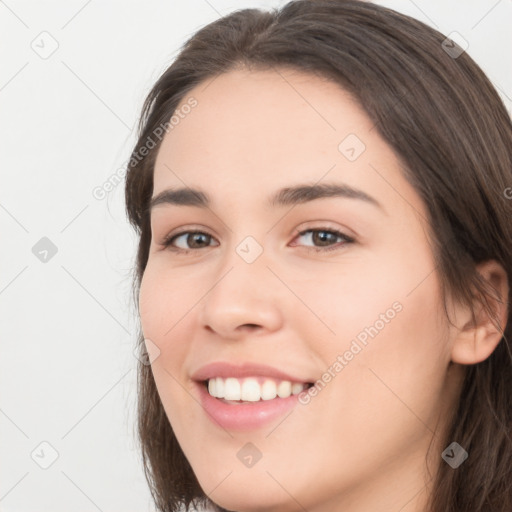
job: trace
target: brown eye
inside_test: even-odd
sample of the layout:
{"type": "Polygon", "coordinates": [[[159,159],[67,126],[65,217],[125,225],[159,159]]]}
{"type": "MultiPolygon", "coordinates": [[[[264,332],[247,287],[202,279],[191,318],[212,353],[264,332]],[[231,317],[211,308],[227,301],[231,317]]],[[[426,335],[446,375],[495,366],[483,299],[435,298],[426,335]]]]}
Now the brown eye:
{"type": "MultiPolygon", "coordinates": [[[[306,245],[306,248],[318,252],[324,252],[337,249],[356,241],[354,239],[336,230],[319,228],[317,229],[310,229],[300,232],[296,239],[300,237],[305,237],[313,243],[312,247],[306,245]]],[[[173,251],[180,253],[187,253],[193,250],[203,249],[210,246],[210,242],[215,239],[207,233],[199,231],[186,231],[167,237],[162,243],[163,246],[173,251]],[[181,248],[177,243],[181,238],[181,248]]]]}
{"type": "Polygon", "coordinates": [[[164,247],[168,247],[173,250],[187,252],[190,250],[201,249],[209,246],[213,237],[206,233],[199,231],[186,231],[172,236],[165,239],[163,243],[164,247]],[[185,245],[185,247],[176,246],[175,242],[180,239],[183,239],[180,243],[185,245]]]}
{"type": "Polygon", "coordinates": [[[311,249],[317,252],[327,251],[337,249],[355,241],[354,239],[336,230],[319,228],[317,229],[310,229],[300,232],[298,238],[307,235],[307,238],[315,245],[306,247],[311,249]],[[341,243],[336,244],[336,240],[341,240],[341,243]]]}

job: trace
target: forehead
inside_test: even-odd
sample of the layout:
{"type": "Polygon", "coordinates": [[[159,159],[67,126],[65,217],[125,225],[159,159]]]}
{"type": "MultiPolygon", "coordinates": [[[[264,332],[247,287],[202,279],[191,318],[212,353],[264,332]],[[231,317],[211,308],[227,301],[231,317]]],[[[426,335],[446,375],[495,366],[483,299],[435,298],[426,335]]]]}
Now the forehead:
{"type": "MultiPolygon", "coordinates": [[[[180,120],[165,136],[156,159],[154,175],[154,195],[167,188],[188,186],[208,189],[214,198],[229,194],[248,200],[256,196],[267,197],[272,190],[299,182],[317,182],[323,179],[336,180],[364,189],[373,196],[387,196],[392,190],[382,175],[390,178],[399,189],[407,186],[399,170],[399,162],[395,154],[379,135],[372,121],[351,95],[338,84],[318,76],[293,70],[278,69],[261,71],[236,70],[223,74],[198,85],[185,96],[176,111],[180,120]],[[196,103],[193,108],[180,110],[192,97],[196,103]]],[[[403,193],[415,195],[410,188],[403,193]]]]}
{"type": "Polygon", "coordinates": [[[180,120],[165,137],[159,156],[182,163],[209,161],[210,165],[240,163],[243,168],[250,167],[250,161],[273,163],[265,168],[279,167],[293,159],[298,160],[309,155],[315,159],[321,154],[339,155],[338,144],[348,133],[356,133],[362,139],[372,127],[372,123],[347,92],[337,84],[319,77],[296,71],[286,70],[252,71],[239,70],[226,73],[198,85],[185,97],[177,108],[178,114],[191,96],[198,104],[186,114],[178,116],[180,120]]]}

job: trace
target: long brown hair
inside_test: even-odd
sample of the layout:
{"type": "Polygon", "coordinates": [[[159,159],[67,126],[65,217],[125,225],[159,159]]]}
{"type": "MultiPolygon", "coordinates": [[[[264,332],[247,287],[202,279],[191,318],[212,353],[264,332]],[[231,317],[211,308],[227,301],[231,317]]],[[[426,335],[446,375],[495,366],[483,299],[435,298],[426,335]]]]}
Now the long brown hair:
{"type": "MultiPolygon", "coordinates": [[[[293,68],[335,81],[358,100],[383,139],[390,145],[403,165],[402,171],[427,206],[437,268],[444,290],[471,307],[479,300],[485,304],[489,293],[474,266],[492,258],[501,264],[511,280],[512,270],[512,129],[509,115],[492,84],[467,53],[454,53],[450,48],[458,50],[443,34],[412,18],[367,2],[335,0],[296,0],[270,11],[248,9],[236,11],[202,28],[184,44],[179,55],[154,85],[145,101],[139,124],[138,139],[128,166],[125,192],[128,218],[140,237],[134,279],[134,296],[138,305],[138,291],[148,258],[151,235],[148,205],[153,189],[153,169],[161,138],[146,153],[141,151],[168,120],[194,87],[236,68],[261,69],[293,68]]],[[[444,438],[446,446],[456,440],[469,454],[469,458],[455,471],[439,457],[439,467],[428,510],[434,512],[512,512],[512,389],[511,308],[501,342],[485,361],[469,366],[455,414],[444,438]]],[[[138,432],[145,474],[158,510],[171,512],[202,503],[217,508],[205,495],[179,445],[162,406],[149,365],[140,363],[138,369],[138,432]]],[[[137,341],[141,356],[146,352],[141,332],[137,341]]]]}

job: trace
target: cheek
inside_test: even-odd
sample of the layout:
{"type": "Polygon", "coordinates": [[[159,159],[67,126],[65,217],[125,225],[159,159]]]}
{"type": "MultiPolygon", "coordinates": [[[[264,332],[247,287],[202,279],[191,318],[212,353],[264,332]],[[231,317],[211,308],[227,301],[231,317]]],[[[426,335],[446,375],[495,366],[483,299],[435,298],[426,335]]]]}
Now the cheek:
{"type": "Polygon", "coordinates": [[[158,340],[163,340],[171,337],[173,330],[179,328],[179,321],[189,312],[200,297],[188,279],[185,272],[170,272],[161,261],[155,258],[155,261],[149,261],[142,279],[139,294],[139,311],[142,328],[145,337],[154,338],[158,340]]]}
{"type": "MultiPolygon", "coordinates": [[[[412,293],[400,283],[376,272],[354,282],[345,281],[346,287],[339,286],[332,289],[337,298],[328,300],[320,292],[312,296],[324,322],[336,332],[331,333],[311,314],[308,322],[310,329],[307,335],[311,342],[311,351],[320,356],[325,372],[319,379],[326,385],[320,385],[318,394],[296,414],[304,414],[305,420],[293,423],[293,434],[318,444],[317,453],[331,453],[310,462],[332,469],[333,474],[340,473],[339,460],[392,460],[404,446],[410,447],[421,440],[429,428],[434,430],[443,391],[443,378],[449,358],[443,345],[446,331],[441,322],[437,281],[432,276],[412,293]],[[322,418],[322,422],[307,421],[311,417],[322,418]],[[313,336],[313,324],[320,335],[313,336]],[[344,293],[350,285],[353,293],[344,293]]],[[[290,433],[283,425],[281,433],[285,439],[290,433]]]]}
{"type": "Polygon", "coordinates": [[[139,300],[139,310],[141,327],[148,351],[151,355],[150,346],[157,355],[152,361],[151,368],[157,388],[169,418],[174,417],[176,406],[189,399],[177,383],[184,380],[182,373],[183,363],[187,355],[189,345],[186,341],[190,334],[185,331],[190,320],[187,316],[199,299],[194,297],[196,293],[189,287],[184,286],[187,281],[186,277],[179,278],[176,272],[170,272],[156,262],[148,262],[140,287],[139,300]],[[149,347],[147,339],[151,340],[149,347]]]}
{"type": "Polygon", "coordinates": [[[304,333],[304,339],[312,340],[311,347],[320,358],[326,370],[330,367],[335,374],[344,376],[336,379],[338,389],[349,396],[356,397],[364,404],[368,394],[398,401],[394,393],[413,402],[419,401],[419,407],[428,406],[427,394],[434,399],[449,361],[448,331],[443,320],[443,310],[439,281],[426,249],[422,254],[400,253],[380,254],[378,261],[359,261],[346,268],[330,280],[319,272],[317,280],[296,284],[297,295],[307,297],[308,307],[315,315],[306,311],[296,321],[302,323],[300,332],[304,333]],[[345,360],[340,364],[337,356],[342,356],[345,360]],[[314,339],[321,340],[313,346],[314,339]]]}
{"type": "MultiPolygon", "coordinates": [[[[151,260],[147,264],[141,283],[139,295],[139,312],[142,331],[145,340],[149,339],[158,349],[158,356],[152,361],[151,369],[159,395],[168,418],[174,425],[174,418],[179,417],[181,410],[190,406],[190,397],[179,382],[184,380],[180,371],[187,352],[187,343],[183,343],[183,329],[187,321],[186,313],[196,301],[189,299],[190,292],[180,284],[180,280],[176,273],[171,273],[157,261],[151,260]]],[[[181,278],[185,284],[186,278],[181,278]]]]}
{"type": "Polygon", "coordinates": [[[288,279],[290,286],[298,296],[304,299],[305,307],[301,304],[295,304],[305,314],[290,316],[290,322],[303,325],[309,332],[311,340],[321,338],[340,349],[354,338],[364,341],[389,330],[391,324],[410,323],[414,326],[414,318],[422,320],[421,310],[428,315],[435,313],[438,299],[436,285],[429,282],[417,293],[411,293],[420,280],[418,276],[427,274],[430,268],[428,264],[412,266],[406,258],[399,259],[393,254],[377,254],[343,261],[341,265],[319,266],[315,271],[315,279],[305,279],[300,276],[288,279]]]}

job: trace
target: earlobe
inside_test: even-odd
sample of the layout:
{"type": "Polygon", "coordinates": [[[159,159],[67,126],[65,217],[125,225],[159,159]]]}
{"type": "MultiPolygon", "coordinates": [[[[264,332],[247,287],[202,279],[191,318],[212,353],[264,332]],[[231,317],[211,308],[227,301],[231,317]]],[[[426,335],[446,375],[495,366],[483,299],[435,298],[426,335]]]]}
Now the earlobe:
{"type": "Polygon", "coordinates": [[[488,308],[482,300],[475,304],[475,319],[469,310],[465,310],[464,316],[453,344],[451,360],[455,363],[467,365],[479,363],[487,359],[497,347],[502,338],[507,324],[509,309],[509,280],[506,272],[500,264],[493,259],[477,265],[477,270],[486,283],[488,291],[487,296],[488,308]]]}

